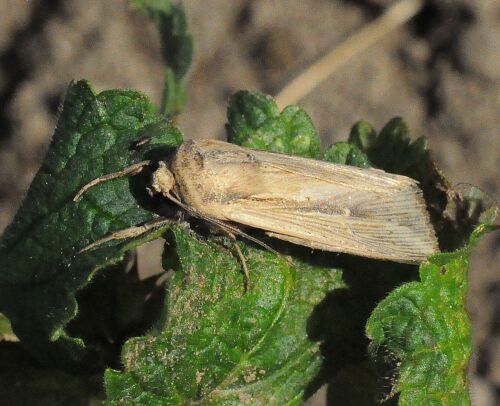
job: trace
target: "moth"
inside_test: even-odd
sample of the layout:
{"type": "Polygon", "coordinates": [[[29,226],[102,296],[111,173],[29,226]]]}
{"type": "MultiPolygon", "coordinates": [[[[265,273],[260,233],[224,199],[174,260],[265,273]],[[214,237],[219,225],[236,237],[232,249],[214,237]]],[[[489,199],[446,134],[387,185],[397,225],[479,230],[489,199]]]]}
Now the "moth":
{"type": "MultiPolygon", "coordinates": [[[[242,235],[262,245],[267,246],[241,230],[241,225],[263,230],[268,236],[315,249],[345,253],[366,257],[405,263],[419,263],[438,250],[437,241],[418,182],[408,177],[387,173],[378,169],[365,169],[295,156],[250,149],[217,140],[185,141],[168,162],[160,162],[152,175],[151,189],[187,210],[192,215],[216,224],[232,235],[242,235]]],[[[168,219],[157,219],[151,223],[117,232],[85,248],[90,249],[107,241],[135,236],[152,228],[173,221],[168,219]]],[[[104,176],[89,183],[75,196],[76,201],[89,188],[103,181],[135,173],[153,162],[145,161],[117,173],[104,176]]]]}

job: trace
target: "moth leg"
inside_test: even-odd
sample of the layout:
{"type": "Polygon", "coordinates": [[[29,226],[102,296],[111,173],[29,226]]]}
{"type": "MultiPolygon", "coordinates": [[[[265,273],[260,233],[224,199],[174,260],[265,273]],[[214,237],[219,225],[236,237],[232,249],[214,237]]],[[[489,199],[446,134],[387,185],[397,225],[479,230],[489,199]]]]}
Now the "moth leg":
{"type": "Polygon", "coordinates": [[[126,239],[136,237],[156,228],[169,224],[178,223],[174,220],[165,218],[159,218],[139,226],[132,227],[114,232],[107,236],[101,239],[96,241],[89,245],[78,251],[78,255],[79,254],[92,250],[110,241],[126,239]]]}
{"type": "MultiPolygon", "coordinates": [[[[284,256],[259,239],[255,238],[236,227],[229,224],[223,221],[199,215],[198,213],[185,206],[181,202],[181,207],[185,208],[188,212],[194,216],[202,219],[220,228],[232,239],[234,244],[236,240],[235,235],[238,235],[246,239],[255,243],[270,252],[285,260],[289,264],[287,265],[293,266],[292,260],[288,257],[284,256]]],[[[244,259],[243,255],[238,254],[240,258],[244,259]]],[[[242,260],[242,264],[246,265],[246,261],[242,260]]],[[[238,251],[240,246],[235,245],[238,251]]],[[[271,236],[270,232],[266,234],[271,236]]]]}
{"type": "Polygon", "coordinates": [[[222,229],[227,233],[232,233],[234,237],[234,235],[238,235],[246,239],[255,243],[265,249],[279,256],[282,255],[263,242],[256,238],[229,224],[224,221],[215,219],[211,217],[205,216],[199,213],[191,207],[185,204],[178,198],[169,193],[166,196],[167,198],[178,205],[191,215],[194,217],[198,218],[216,226],[221,229],[222,229]]]}
{"type": "Polygon", "coordinates": [[[249,270],[247,264],[246,259],[237,243],[237,240],[235,234],[228,230],[222,227],[221,228],[231,241],[236,252],[238,256],[242,267],[244,278],[244,293],[248,292],[249,282],[249,270]]]}
{"type": "Polygon", "coordinates": [[[151,161],[148,160],[137,163],[127,167],[117,172],[108,174],[95,179],[83,186],[78,192],[73,199],[74,203],[75,202],[79,201],[85,192],[91,188],[99,184],[118,178],[126,176],[132,176],[137,174],[141,172],[145,166],[150,165],[151,161]]]}

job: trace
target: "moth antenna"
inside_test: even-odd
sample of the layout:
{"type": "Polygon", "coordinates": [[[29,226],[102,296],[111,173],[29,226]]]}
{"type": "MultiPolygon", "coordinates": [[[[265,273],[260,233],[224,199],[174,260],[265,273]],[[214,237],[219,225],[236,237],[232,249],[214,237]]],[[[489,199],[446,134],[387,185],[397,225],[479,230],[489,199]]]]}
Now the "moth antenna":
{"type": "Polygon", "coordinates": [[[74,203],[80,200],[84,193],[86,193],[88,190],[97,185],[108,181],[122,177],[135,175],[141,172],[144,167],[150,165],[151,161],[147,160],[134,164],[123,169],[117,172],[108,174],[95,179],[83,186],[78,192],[73,199],[74,203]]]}
{"type": "Polygon", "coordinates": [[[278,252],[265,243],[258,239],[244,232],[236,227],[227,224],[227,223],[209,218],[202,218],[205,220],[233,232],[233,233],[253,242],[258,245],[267,250],[277,255],[281,257],[284,256],[278,252]]]}
{"type": "Polygon", "coordinates": [[[193,209],[186,205],[182,202],[175,196],[170,193],[167,193],[165,196],[174,203],[176,204],[191,214],[192,214],[197,217],[201,217],[196,213],[195,213],[193,209]]]}

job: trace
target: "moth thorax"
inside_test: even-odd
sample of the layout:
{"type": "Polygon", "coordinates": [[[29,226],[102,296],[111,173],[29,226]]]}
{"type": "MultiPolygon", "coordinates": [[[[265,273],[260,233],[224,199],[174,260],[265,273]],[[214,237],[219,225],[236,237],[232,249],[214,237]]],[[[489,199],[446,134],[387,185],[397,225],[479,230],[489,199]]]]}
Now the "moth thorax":
{"type": "Polygon", "coordinates": [[[171,171],[167,167],[166,163],[161,161],[159,163],[158,169],[155,170],[152,175],[152,187],[156,192],[160,193],[165,196],[169,195],[173,189],[175,184],[175,179],[171,171]]]}

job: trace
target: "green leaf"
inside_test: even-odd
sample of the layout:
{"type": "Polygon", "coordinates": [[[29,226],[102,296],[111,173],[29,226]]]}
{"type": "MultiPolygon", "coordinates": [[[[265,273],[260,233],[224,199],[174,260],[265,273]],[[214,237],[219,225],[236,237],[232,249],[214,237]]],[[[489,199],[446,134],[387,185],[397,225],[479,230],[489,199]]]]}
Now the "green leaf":
{"type": "MultiPolygon", "coordinates": [[[[308,250],[293,246],[294,255],[323,265],[312,266],[296,260],[292,269],[273,254],[242,246],[251,270],[252,291],[243,296],[241,268],[235,258],[212,243],[207,243],[182,230],[176,230],[170,239],[170,251],[165,256],[164,267],[177,270],[169,288],[169,296],[162,322],[148,336],[132,339],[126,344],[122,357],[125,368],[123,372],[107,370],[106,385],[109,404],[184,404],[192,401],[207,404],[296,404],[302,401],[306,385],[316,387],[337,371],[341,372],[364,359],[366,339],[363,335],[363,327],[375,300],[382,298],[390,288],[408,277],[409,266],[349,258],[340,260],[336,254],[310,254],[308,250]],[[318,373],[320,358],[311,354],[303,364],[293,358],[305,356],[291,348],[317,349],[316,343],[325,340],[323,352],[327,359],[323,367],[331,371],[318,373]],[[349,279],[349,287],[343,281],[344,273],[324,266],[341,262],[349,279]],[[257,313],[264,310],[267,317],[279,320],[267,334],[269,319],[257,313]],[[263,344],[255,360],[252,348],[255,341],[263,344]],[[306,305],[294,295],[315,299],[306,305]],[[278,303],[285,303],[282,316],[276,314],[278,303]],[[331,284],[322,282],[318,275],[333,279],[331,284]],[[310,291],[308,286],[315,286],[315,296],[310,291]],[[245,326],[244,320],[254,321],[245,326]]],[[[229,105],[230,127],[235,141],[245,144],[258,130],[272,142],[273,135],[266,123],[281,117],[273,101],[265,96],[240,91],[229,105]]],[[[364,398],[374,400],[374,374],[365,365],[358,367],[371,383],[371,391],[364,398]]],[[[338,153],[338,159],[357,159],[364,154],[355,147],[346,149],[353,155],[338,153]]],[[[299,152],[309,156],[309,149],[294,150],[294,144],[284,143],[283,152],[299,152]]],[[[343,390],[344,396],[356,388],[343,390]]],[[[341,144],[337,150],[343,152],[341,144]]]]}
{"type": "Polygon", "coordinates": [[[471,327],[466,308],[467,282],[467,274],[470,255],[480,236],[494,227],[481,225],[472,233],[468,246],[454,252],[438,254],[430,257],[428,262],[420,266],[420,282],[410,282],[396,289],[380,303],[369,318],[366,329],[367,335],[371,339],[370,352],[375,359],[381,355],[385,362],[398,365],[396,378],[393,384],[393,393],[400,392],[399,406],[426,405],[469,405],[470,401],[466,375],[471,352],[471,327]]]}
{"type": "Polygon", "coordinates": [[[377,134],[375,130],[370,123],[361,120],[352,127],[348,142],[353,145],[358,147],[360,150],[365,151],[369,150],[376,142],[377,134]]]}
{"type": "Polygon", "coordinates": [[[331,162],[341,164],[354,166],[363,168],[367,168],[372,166],[368,158],[359,148],[352,144],[345,142],[338,142],[328,148],[324,153],[323,159],[331,162]]]}
{"type": "MultiPolygon", "coordinates": [[[[341,272],[324,266],[313,266],[296,260],[293,266],[274,254],[252,248],[240,243],[251,272],[249,293],[244,294],[241,265],[235,256],[219,245],[205,242],[191,233],[175,228],[169,239],[169,251],[164,254],[164,269],[172,268],[176,271],[168,289],[169,294],[162,322],[147,336],[133,339],[126,343],[122,357],[126,370],[122,372],[110,370],[106,371],[106,385],[109,404],[184,404],[190,401],[198,401],[207,404],[235,404],[244,403],[275,404],[301,404],[308,383],[313,380],[320,367],[319,345],[321,334],[314,340],[308,337],[307,327],[311,322],[313,310],[331,289],[344,287],[341,272]]],[[[311,146],[315,143],[319,154],[319,141],[307,115],[296,108],[289,108],[280,114],[272,100],[262,95],[240,92],[239,96],[245,99],[240,106],[249,110],[244,114],[235,114],[233,124],[245,132],[249,122],[255,129],[261,125],[262,134],[268,132],[267,128],[280,129],[270,146],[280,145],[282,152],[299,153],[309,156],[312,152],[311,146]],[[304,137],[298,133],[300,128],[307,128],[304,137]],[[276,120],[269,120],[269,116],[275,116],[276,120]]]]}
{"type": "MultiPolygon", "coordinates": [[[[470,322],[465,307],[465,300],[467,284],[468,257],[479,236],[496,215],[499,209],[493,200],[478,189],[470,186],[461,185],[453,188],[436,166],[427,148],[427,141],[422,137],[412,142],[407,125],[399,118],[394,118],[377,134],[371,125],[365,122],[358,122],[351,131],[349,142],[364,152],[372,164],[387,171],[413,177],[421,183],[429,212],[439,238],[441,249],[455,252],[434,255],[420,267],[420,282],[407,283],[396,289],[378,305],[370,317],[367,326],[367,335],[373,340],[370,346],[372,356],[395,368],[393,393],[401,392],[399,405],[450,405],[469,404],[468,391],[465,379],[465,371],[470,355],[470,322]]],[[[382,378],[386,380],[391,377],[385,373],[382,378]]]]}
{"type": "Polygon", "coordinates": [[[87,406],[97,399],[91,395],[97,393],[98,388],[90,383],[91,379],[87,376],[78,376],[42,366],[26,353],[21,343],[0,342],[0,360],[1,364],[0,375],[0,403],[6,405],[14,405],[25,406],[29,405],[46,406],[87,406]]]}
{"type": "Polygon", "coordinates": [[[493,198],[476,187],[468,184],[458,184],[452,189],[456,192],[460,194],[461,205],[456,205],[453,207],[447,207],[448,213],[446,214],[455,220],[460,214],[456,213],[457,210],[464,210],[465,214],[462,217],[473,219],[479,224],[493,224],[498,215],[499,208],[496,202],[493,198]]]}
{"type": "Polygon", "coordinates": [[[140,176],[133,179],[122,178],[102,184],[89,191],[78,204],[72,201],[77,191],[89,181],[143,160],[163,157],[182,140],[181,134],[155,112],[149,100],[138,92],[126,90],[111,90],[95,95],[85,80],[70,85],[52,142],[41,168],[30,187],[27,195],[13,222],[6,230],[0,242],[0,309],[10,320],[15,333],[34,354],[46,362],[60,364],[81,360],[84,355],[84,344],[81,339],[67,336],[64,327],[78,313],[74,293],[89,282],[94,272],[105,265],[120,261],[125,251],[145,240],[154,238],[154,234],[143,236],[139,240],[108,244],[102,248],[83,254],[77,254],[80,249],[113,231],[126,228],[153,219],[152,212],[140,206],[137,201],[146,201],[144,181],[140,176]],[[151,137],[149,142],[136,149],[133,142],[146,136],[151,137]]]}
{"type": "Polygon", "coordinates": [[[165,254],[165,268],[173,267],[175,272],[168,289],[167,317],[150,335],[130,340],[126,345],[122,356],[125,372],[107,370],[106,377],[108,404],[164,404],[179,405],[195,402],[206,404],[267,404],[271,405],[300,404],[303,396],[305,383],[311,380],[318,371],[320,363],[318,343],[310,340],[305,332],[310,313],[330,289],[344,286],[341,271],[315,267],[296,262],[292,265],[275,254],[241,245],[251,271],[250,289],[245,295],[240,263],[229,251],[214,243],[203,241],[194,234],[175,227],[169,239],[169,252],[165,254]]]}
{"type": "Polygon", "coordinates": [[[246,91],[240,91],[231,97],[228,107],[227,116],[228,122],[226,126],[229,141],[245,147],[283,153],[293,154],[308,157],[320,157],[320,142],[315,128],[308,114],[297,106],[288,106],[280,113],[276,104],[271,97],[258,93],[246,91]]]}
{"type": "Polygon", "coordinates": [[[128,337],[141,335],[146,331],[157,321],[160,316],[165,294],[164,284],[159,282],[165,277],[164,272],[145,278],[138,274],[134,255],[127,255],[126,261],[113,266],[109,266],[95,274],[89,284],[77,292],[78,314],[65,328],[68,335],[84,339],[87,348],[91,349],[97,356],[101,366],[117,365],[122,345],[128,337]]]}
{"type": "MultiPolygon", "coordinates": [[[[413,267],[326,253],[310,254],[309,250],[293,246],[294,263],[290,264],[281,257],[240,243],[251,270],[251,290],[244,295],[240,263],[228,248],[202,239],[176,226],[167,237],[170,245],[164,257],[164,269],[175,269],[160,322],[145,336],[129,340],[123,349],[124,372],[107,370],[106,383],[109,404],[181,404],[192,401],[208,404],[258,403],[265,404],[299,404],[305,395],[307,385],[316,385],[333,377],[347,387],[357,372],[371,389],[366,399],[373,397],[372,373],[366,368],[365,339],[360,333],[368,314],[376,301],[394,286],[412,277],[413,267]],[[320,372],[319,342],[326,360],[320,372]]],[[[82,185],[96,178],[145,159],[162,160],[182,141],[180,133],[156,113],[148,100],[138,93],[129,91],[110,91],[95,95],[84,81],[70,86],[57,130],[46,160],[14,222],[3,237],[0,250],[0,309],[12,322],[14,330],[31,352],[43,360],[62,365],[79,362],[87,355],[84,339],[89,332],[66,326],[77,313],[75,294],[84,287],[94,288],[90,280],[98,281],[96,270],[121,260],[128,249],[164,233],[164,228],[131,241],[110,243],[84,255],[75,255],[81,248],[112,231],[153,219],[153,203],[144,192],[145,176],[116,180],[99,185],[87,193],[79,204],[72,203],[72,198],[82,185]]],[[[230,106],[228,131],[242,144],[310,156],[319,156],[319,140],[308,116],[296,107],[289,107],[280,114],[273,101],[264,96],[246,92],[230,106]]],[[[423,177],[433,170],[424,144],[407,142],[407,132],[401,122],[377,136],[369,126],[359,127],[359,145],[336,144],[325,155],[333,160],[361,164],[380,159],[380,164],[423,177]],[[379,139],[384,139],[390,150],[408,153],[407,162],[384,157],[379,139]]],[[[435,207],[449,209],[447,213],[435,211],[444,218],[476,218],[480,221],[493,218],[495,211],[478,191],[460,192],[469,205],[462,216],[463,206],[451,207],[449,199],[435,207]]],[[[461,285],[448,296],[460,301],[461,285]]],[[[448,193],[432,184],[433,176],[427,176],[428,187],[448,193]]],[[[457,319],[467,321],[467,314],[457,312],[457,319]]],[[[445,287],[429,283],[438,292],[445,287]]],[[[350,390],[346,387],[341,397],[349,396],[350,390]]],[[[395,316],[405,314],[397,307],[395,316]]],[[[407,337],[419,337],[419,330],[407,337]]]]}
{"type": "Polygon", "coordinates": [[[162,113],[170,115],[175,115],[181,112],[184,106],[186,97],[185,82],[186,76],[192,61],[193,47],[193,40],[191,35],[188,30],[187,22],[183,4],[174,4],[169,0],[130,0],[132,5],[136,8],[144,11],[157,25],[160,33],[163,57],[167,65],[165,76],[165,87],[162,104],[162,113]]]}
{"type": "Polygon", "coordinates": [[[422,174],[418,171],[428,158],[427,141],[423,136],[414,141],[411,141],[410,132],[405,122],[401,118],[397,117],[389,121],[377,135],[375,131],[371,125],[363,121],[359,122],[353,126],[348,142],[354,145],[366,154],[374,166],[392,173],[401,174],[412,177],[417,178],[422,174]]]}

